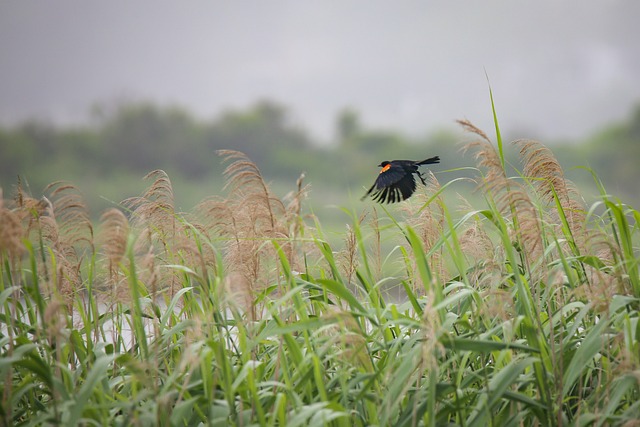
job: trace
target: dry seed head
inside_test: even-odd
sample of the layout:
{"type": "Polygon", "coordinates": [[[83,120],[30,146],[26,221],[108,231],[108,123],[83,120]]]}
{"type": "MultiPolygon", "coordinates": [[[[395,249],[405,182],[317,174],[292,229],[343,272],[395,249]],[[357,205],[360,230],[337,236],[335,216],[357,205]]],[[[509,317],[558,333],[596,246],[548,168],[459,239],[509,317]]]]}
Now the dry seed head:
{"type": "Polygon", "coordinates": [[[568,285],[568,278],[564,269],[557,266],[547,271],[547,277],[539,279],[547,283],[547,295],[549,295],[547,303],[547,310],[552,310],[554,303],[556,307],[563,307],[568,303],[571,297],[570,292],[570,288],[568,285]]]}
{"type": "Polygon", "coordinates": [[[555,209],[554,199],[557,198],[563,211],[575,240],[580,244],[583,240],[585,217],[585,208],[583,203],[577,199],[578,194],[572,183],[565,179],[562,168],[550,149],[538,142],[530,140],[517,140],[512,143],[519,147],[524,169],[524,173],[527,177],[532,178],[532,182],[540,198],[555,209]]]}
{"type": "Polygon", "coordinates": [[[185,236],[178,241],[173,250],[179,252],[181,257],[181,263],[191,268],[195,271],[201,268],[202,274],[206,274],[205,269],[206,271],[207,266],[213,267],[215,273],[216,261],[214,249],[210,245],[204,244],[198,246],[195,241],[185,236]]]}
{"type": "Polygon", "coordinates": [[[44,197],[39,200],[25,195],[23,195],[18,198],[19,202],[18,206],[22,213],[23,218],[31,217],[35,217],[44,215],[47,211],[49,207],[50,202],[44,197]]]}
{"type": "Polygon", "coordinates": [[[174,206],[174,196],[171,182],[167,174],[161,170],[154,170],[144,177],[145,180],[154,180],[149,188],[139,197],[134,197],[125,200],[121,203],[132,211],[131,218],[132,222],[135,226],[148,228],[150,238],[158,237],[165,246],[168,241],[174,238],[176,234],[180,232],[180,225],[176,218],[176,214],[174,206]]]}
{"type": "Polygon", "coordinates": [[[527,140],[517,140],[512,143],[519,148],[521,157],[524,167],[524,171],[525,176],[535,178],[533,182],[539,193],[540,197],[548,203],[552,203],[554,198],[554,191],[562,202],[569,201],[569,189],[561,167],[554,155],[549,149],[537,141],[527,140]]]}
{"type": "Polygon", "coordinates": [[[599,269],[589,265],[583,264],[584,271],[587,278],[586,282],[575,289],[577,295],[586,297],[588,301],[595,303],[596,309],[600,311],[604,311],[608,310],[610,302],[614,295],[634,295],[633,291],[627,277],[621,272],[611,268],[599,269]]]}
{"type": "Polygon", "coordinates": [[[458,201],[457,211],[461,214],[463,215],[467,213],[475,210],[471,203],[463,196],[461,194],[457,193],[456,194],[458,201]]]}
{"type": "Polygon", "coordinates": [[[203,219],[204,229],[212,230],[220,235],[224,244],[224,259],[229,285],[240,290],[241,299],[246,301],[249,297],[253,298],[255,291],[259,290],[277,278],[279,261],[272,240],[278,242],[292,269],[297,269],[297,245],[295,241],[302,228],[300,213],[302,200],[307,190],[302,184],[302,176],[297,182],[297,191],[293,193],[287,208],[279,198],[274,195],[264,180],[258,167],[243,153],[231,150],[220,150],[216,153],[223,157],[223,161],[229,162],[224,173],[229,194],[227,198],[215,198],[206,200],[195,208],[197,215],[203,219]]]}
{"type": "Polygon", "coordinates": [[[493,145],[487,140],[476,140],[468,143],[462,147],[462,151],[466,152],[471,150],[475,150],[474,158],[479,166],[485,168],[487,172],[482,180],[484,188],[489,191],[497,193],[509,188],[509,183],[506,177],[500,158],[493,145]]]}
{"type": "Polygon", "coordinates": [[[14,197],[14,200],[17,207],[16,213],[18,214],[23,224],[26,223],[25,228],[25,237],[28,236],[31,231],[39,226],[38,222],[38,218],[44,215],[49,207],[50,203],[45,197],[38,200],[31,197],[25,193],[20,180],[19,180],[14,197]]]}
{"type": "Polygon", "coordinates": [[[489,237],[480,225],[478,221],[475,221],[460,235],[459,240],[462,252],[468,257],[477,261],[483,261],[492,258],[494,247],[489,237]]]}
{"type": "Polygon", "coordinates": [[[254,298],[254,294],[252,282],[253,278],[247,278],[242,272],[234,271],[226,275],[224,282],[225,297],[226,301],[232,303],[237,307],[243,310],[246,314],[249,320],[255,320],[254,298]]]}
{"type": "Polygon", "coordinates": [[[426,296],[427,303],[424,308],[421,325],[422,345],[422,360],[423,368],[430,370],[438,364],[438,356],[444,354],[444,348],[438,339],[438,331],[441,327],[439,313],[433,304],[435,296],[432,290],[426,296]]]}
{"type": "Polygon", "coordinates": [[[470,284],[477,290],[481,290],[490,289],[503,280],[503,273],[501,267],[502,263],[495,259],[498,257],[494,254],[492,258],[486,258],[483,260],[478,262],[467,274],[470,284]]]}
{"type": "Polygon", "coordinates": [[[0,253],[5,252],[10,256],[8,257],[16,258],[20,257],[24,250],[22,243],[22,239],[25,233],[22,227],[19,215],[5,207],[1,189],[0,190],[0,253]]]}
{"type": "MultiPolygon", "coordinates": [[[[53,272],[55,281],[47,274],[42,275],[48,280],[49,287],[56,286],[56,292],[63,298],[69,312],[72,313],[75,294],[81,284],[80,267],[86,246],[93,253],[93,230],[86,207],[76,187],[62,182],[56,182],[46,187],[50,194],[51,201],[45,197],[42,198],[46,203],[46,214],[38,218],[38,222],[45,245],[49,247],[56,263],[57,269],[53,272]]],[[[47,268],[41,264],[40,268],[47,268]]]]}
{"type": "Polygon", "coordinates": [[[296,183],[297,187],[296,191],[292,192],[285,196],[285,200],[290,200],[286,207],[286,222],[289,227],[289,235],[293,238],[299,235],[303,229],[304,222],[301,216],[302,202],[307,196],[310,186],[308,185],[303,186],[303,181],[306,174],[301,174],[296,183]]]}
{"type": "MultiPolygon", "coordinates": [[[[444,223],[444,217],[442,207],[442,199],[440,195],[427,206],[425,205],[429,197],[425,194],[416,194],[412,199],[413,203],[406,203],[403,208],[408,217],[407,221],[409,225],[417,231],[427,251],[441,234],[444,223]]],[[[433,174],[429,172],[427,188],[427,193],[435,193],[440,189],[439,183],[433,174]]]]}
{"type": "MultiPolygon", "coordinates": [[[[429,199],[428,194],[436,194],[440,189],[440,185],[437,179],[433,173],[429,172],[427,179],[427,188],[425,194],[420,193],[415,195],[412,202],[405,204],[404,208],[407,215],[407,222],[417,233],[421,241],[425,251],[430,251],[438,240],[442,234],[445,226],[445,220],[443,208],[444,203],[440,194],[428,205],[425,205],[429,199]]],[[[443,261],[441,252],[434,252],[428,260],[431,270],[444,280],[447,280],[447,272],[443,261]]],[[[417,276],[413,284],[414,292],[419,292],[423,289],[417,276]]]]}
{"type": "Polygon", "coordinates": [[[46,187],[45,191],[51,191],[50,196],[52,208],[48,214],[55,219],[59,232],[60,239],[67,245],[76,246],[84,242],[93,248],[93,229],[87,207],[78,189],[73,185],[61,181],[50,184],[46,187]]]}
{"type": "Polygon", "coordinates": [[[160,270],[157,263],[157,256],[153,245],[150,245],[147,249],[147,251],[137,256],[135,261],[139,268],[139,277],[152,294],[155,294],[160,291],[170,288],[174,285],[175,278],[174,275],[175,271],[173,270],[164,269],[160,270]]]}
{"type": "MultiPolygon", "coordinates": [[[[101,301],[105,301],[111,304],[127,304],[131,302],[131,292],[129,286],[129,278],[123,274],[115,275],[111,278],[108,289],[103,292],[106,298],[101,298],[101,301]]],[[[109,311],[114,310],[111,307],[109,311]]]]}
{"type": "Polygon", "coordinates": [[[216,152],[227,161],[232,161],[223,172],[227,181],[225,188],[230,188],[234,194],[235,198],[240,201],[245,205],[250,205],[258,217],[266,217],[268,220],[272,229],[275,228],[277,220],[275,215],[281,215],[285,212],[285,208],[282,202],[272,194],[263,178],[259,169],[245,154],[237,151],[229,150],[220,150],[216,152]]]}
{"type": "Polygon", "coordinates": [[[542,255],[543,251],[542,230],[537,210],[528,197],[524,197],[518,202],[516,209],[516,213],[518,221],[518,227],[517,238],[522,244],[522,249],[531,262],[535,261],[542,255]]]}
{"type": "Polygon", "coordinates": [[[347,280],[347,283],[351,283],[352,281],[358,266],[357,239],[355,232],[351,226],[347,224],[347,230],[344,249],[340,251],[337,257],[337,263],[344,276],[347,280]]]}
{"type": "Polygon", "coordinates": [[[456,120],[457,123],[462,126],[465,131],[475,134],[481,137],[484,141],[489,142],[490,142],[490,140],[487,136],[482,130],[478,128],[469,121],[465,119],[459,119],[461,120],[456,120]]]}
{"type": "MultiPolygon", "coordinates": [[[[291,227],[287,220],[290,216],[282,201],[271,193],[258,168],[244,153],[231,150],[221,150],[217,153],[230,163],[224,173],[227,182],[225,188],[231,189],[229,199],[215,199],[200,205],[198,210],[206,215],[215,217],[212,223],[226,240],[224,261],[229,273],[239,273],[248,281],[252,290],[262,287],[269,282],[268,269],[277,259],[271,240],[276,239],[281,242],[282,248],[291,265],[295,269],[294,249],[290,242],[297,232],[297,228],[291,227]]],[[[298,200],[302,193],[302,181],[298,180],[298,200]]],[[[296,202],[294,201],[291,209],[296,213],[296,202]]]]}
{"type": "Polygon", "coordinates": [[[500,212],[505,215],[514,214],[512,225],[517,228],[512,231],[514,240],[520,242],[520,247],[531,261],[538,259],[543,252],[542,237],[542,229],[537,211],[529,196],[519,183],[511,181],[507,178],[498,154],[492,144],[487,139],[468,143],[462,150],[476,149],[475,158],[478,162],[478,166],[486,168],[487,172],[482,179],[484,188],[494,199],[500,212]]]}
{"type": "Polygon", "coordinates": [[[234,213],[231,202],[219,197],[213,197],[204,200],[196,206],[195,211],[197,216],[202,220],[204,229],[208,231],[212,229],[225,236],[236,236],[238,233],[238,228],[235,220],[234,213]]]}
{"type": "Polygon", "coordinates": [[[202,343],[207,339],[203,331],[203,323],[201,319],[197,317],[191,319],[193,325],[185,331],[184,338],[184,350],[181,354],[179,364],[177,368],[178,372],[183,372],[187,375],[199,367],[202,359],[202,349],[206,347],[202,343]]]}
{"type": "Polygon", "coordinates": [[[586,253],[593,254],[606,265],[610,267],[614,264],[615,260],[623,257],[620,246],[613,240],[613,237],[600,230],[589,229],[585,239],[585,245],[587,249],[586,253]]]}
{"type": "Polygon", "coordinates": [[[125,215],[118,209],[112,208],[103,213],[100,219],[102,226],[99,235],[99,240],[101,244],[103,252],[107,258],[111,270],[116,269],[125,256],[126,252],[129,233],[129,224],[125,215]]]}
{"type": "Polygon", "coordinates": [[[65,318],[63,308],[63,304],[56,298],[52,298],[46,306],[44,314],[44,325],[46,325],[46,331],[49,342],[53,345],[58,337],[64,337],[63,333],[65,326],[65,318]]]}

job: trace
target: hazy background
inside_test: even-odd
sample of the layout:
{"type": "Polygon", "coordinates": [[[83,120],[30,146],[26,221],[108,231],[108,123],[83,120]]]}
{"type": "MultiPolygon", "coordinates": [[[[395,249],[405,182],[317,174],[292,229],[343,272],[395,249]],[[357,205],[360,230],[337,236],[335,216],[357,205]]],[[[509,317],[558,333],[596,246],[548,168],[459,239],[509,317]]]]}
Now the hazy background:
{"type": "Polygon", "coordinates": [[[212,151],[217,148],[241,148],[249,151],[270,180],[289,180],[303,169],[325,203],[332,203],[333,189],[357,193],[376,176],[377,156],[424,157],[440,153],[444,160],[440,171],[465,164],[459,157],[454,119],[467,118],[493,135],[486,69],[493,91],[505,139],[536,138],[558,147],[559,157],[586,162],[603,173],[615,191],[633,193],[635,166],[612,163],[639,159],[629,144],[638,142],[634,130],[640,115],[634,112],[640,98],[640,4],[637,0],[516,2],[512,1],[334,1],[308,2],[286,1],[94,2],[66,1],[46,2],[0,2],[0,156],[5,156],[0,186],[8,190],[18,174],[31,181],[34,194],[47,182],[61,178],[78,181],[94,199],[117,198],[126,190],[135,190],[142,175],[155,167],[175,172],[175,182],[184,182],[187,203],[218,188],[219,161],[212,151]],[[613,134],[625,148],[616,158],[603,155],[613,134]],[[139,156],[120,159],[106,145],[122,154],[148,146],[139,156]],[[608,173],[617,168],[628,169],[625,176],[608,177],[608,173]],[[182,167],[169,164],[184,157],[182,167]],[[581,146],[573,155],[569,146],[581,146]]]}

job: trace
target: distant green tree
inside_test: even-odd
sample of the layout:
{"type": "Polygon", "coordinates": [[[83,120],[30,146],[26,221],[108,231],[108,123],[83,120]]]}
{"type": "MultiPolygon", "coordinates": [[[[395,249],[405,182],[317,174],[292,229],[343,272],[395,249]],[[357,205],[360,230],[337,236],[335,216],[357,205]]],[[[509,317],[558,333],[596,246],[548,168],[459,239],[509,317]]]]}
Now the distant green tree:
{"type": "Polygon", "coordinates": [[[100,125],[100,137],[105,147],[107,160],[105,166],[138,171],[144,173],[154,169],[176,170],[188,177],[198,177],[204,175],[208,168],[203,141],[203,126],[184,110],[176,107],[162,108],[149,103],[122,104],[102,118],[100,125]]]}
{"type": "Polygon", "coordinates": [[[56,161],[58,157],[56,148],[57,132],[55,128],[49,124],[40,121],[30,120],[11,129],[0,131],[0,184],[3,188],[7,189],[16,182],[18,176],[22,177],[25,181],[39,184],[38,175],[41,168],[56,161]]]}
{"type": "Polygon", "coordinates": [[[247,110],[243,111],[231,111],[224,114],[209,127],[206,133],[206,146],[211,151],[219,149],[231,149],[243,152],[259,165],[267,164],[271,161],[277,161],[280,155],[293,151],[300,153],[309,150],[312,144],[310,139],[302,128],[297,127],[291,120],[288,112],[283,106],[269,101],[260,101],[247,110]]]}

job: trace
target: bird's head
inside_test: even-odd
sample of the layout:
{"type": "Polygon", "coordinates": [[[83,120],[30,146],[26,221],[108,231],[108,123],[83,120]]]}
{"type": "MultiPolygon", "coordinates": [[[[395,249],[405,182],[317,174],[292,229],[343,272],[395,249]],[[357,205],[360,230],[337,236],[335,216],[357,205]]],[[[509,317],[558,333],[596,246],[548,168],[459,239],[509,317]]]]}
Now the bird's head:
{"type": "Polygon", "coordinates": [[[382,162],[377,166],[381,167],[384,167],[390,164],[390,162],[388,161],[384,161],[382,162]]]}

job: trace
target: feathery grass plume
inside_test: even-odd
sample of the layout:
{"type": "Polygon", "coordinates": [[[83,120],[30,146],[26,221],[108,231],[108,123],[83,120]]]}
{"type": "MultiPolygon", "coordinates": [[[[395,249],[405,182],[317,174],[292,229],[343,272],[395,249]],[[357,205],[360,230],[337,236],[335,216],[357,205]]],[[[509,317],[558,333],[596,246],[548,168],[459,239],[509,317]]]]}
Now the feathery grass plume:
{"type": "Polygon", "coordinates": [[[217,261],[216,248],[207,242],[203,242],[203,238],[211,240],[207,229],[204,225],[199,223],[189,215],[185,214],[184,221],[185,234],[180,234],[173,249],[179,256],[180,264],[189,267],[195,272],[200,272],[200,279],[203,283],[207,281],[208,270],[210,269],[214,277],[217,271],[217,261]]]}
{"type": "Polygon", "coordinates": [[[289,236],[294,239],[304,232],[305,224],[303,216],[301,215],[302,207],[302,203],[306,198],[310,188],[310,184],[302,185],[306,174],[302,173],[296,181],[296,191],[292,191],[283,198],[289,201],[285,208],[286,218],[287,216],[286,222],[290,225],[289,236]]]}
{"type": "Polygon", "coordinates": [[[46,258],[48,255],[44,249],[44,227],[42,218],[46,216],[48,211],[50,210],[51,202],[44,196],[39,200],[32,197],[25,193],[21,180],[19,178],[14,197],[14,201],[17,207],[16,211],[20,218],[24,231],[24,238],[32,242],[38,242],[40,251],[38,257],[40,261],[37,266],[39,272],[45,283],[49,283],[50,276],[46,258]]]}
{"type": "MultiPolygon", "coordinates": [[[[14,202],[16,206],[15,212],[18,214],[24,230],[24,236],[22,237],[38,241],[42,234],[40,219],[47,211],[50,202],[44,197],[38,200],[31,197],[25,193],[22,185],[22,181],[18,178],[18,182],[14,196],[14,202]],[[32,233],[37,234],[37,236],[31,236],[32,233]]],[[[45,273],[45,277],[49,276],[45,273]]]]}
{"type": "Polygon", "coordinates": [[[585,252],[600,264],[596,269],[596,265],[589,265],[583,262],[583,266],[586,276],[586,280],[583,286],[590,286],[592,289],[585,291],[578,291],[584,294],[599,293],[606,295],[612,292],[623,295],[635,295],[622,261],[625,257],[620,247],[612,236],[606,234],[603,230],[592,227],[586,229],[585,236],[585,252]],[[604,288],[599,292],[599,288],[604,288]]]}
{"type": "MultiPolygon", "coordinates": [[[[442,206],[443,202],[442,196],[438,195],[429,205],[425,205],[429,199],[428,194],[437,194],[441,187],[439,182],[433,173],[429,170],[428,174],[426,191],[415,195],[412,202],[405,204],[404,209],[407,216],[407,222],[416,232],[420,238],[425,251],[430,252],[442,234],[445,226],[445,217],[442,206]]],[[[444,281],[448,279],[449,274],[444,263],[442,250],[433,253],[429,259],[431,271],[444,281]]],[[[421,293],[424,287],[420,282],[419,275],[415,275],[415,279],[413,282],[414,292],[421,293]]]]}
{"type": "MultiPolygon", "coordinates": [[[[283,251],[292,268],[296,269],[292,246],[288,242],[290,233],[286,210],[283,202],[272,193],[257,166],[243,153],[231,150],[220,150],[216,152],[227,161],[232,161],[223,172],[227,181],[225,188],[230,190],[233,197],[235,215],[242,227],[236,229],[244,239],[255,239],[256,255],[260,253],[269,256],[274,255],[268,240],[273,239],[279,240],[283,251]]],[[[250,282],[255,283],[256,276],[263,260],[258,257],[249,262],[251,274],[250,282]]]]}
{"type": "Polygon", "coordinates": [[[584,248],[582,244],[584,240],[585,210],[584,204],[577,199],[578,193],[573,184],[565,178],[562,168],[550,149],[535,140],[515,140],[513,144],[519,148],[521,157],[524,167],[524,173],[526,177],[531,179],[532,184],[541,200],[553,207],[556,215],[555,222],[563,216],[567,219],[569,229],[575,242],[584,248]]]}
{"type": "MultiPolygon", "coordinates": [[[[489,293],[494,289],[498,289],[501,283],[501,260],[498,260],[502,255],[486,231],[482,226],[482,223],[477,216],[459,235],[459,241],[460,249],[470,267],[466,273],[470,284],[481,293],[485,291],[489,293]]],[[[458,211],[464,214],[475,210],[469,202],[462,196],[458,195],[459,202],[458,211]]]]}
{"type": "Polygon", "coordinates": [[[493,243],[488,235],[478,221],[474,221],[460,234],[459,238],[460,246],[462,251],[468,259],[468,262],[472,265],[481,262],[485,263],[492,262],[494,247],[493,243]]]}
{"type": "Polygon", "coordinates": [[[301,200],[306,191],[300,178],[297,183],[297,190],[287,208],[271,191],[258,168],[244,153],[232,150],[220,150],[216,153],[229,163],[224,172],[226,183],[225,188],[229,193],[228,199],[214,198],[201,203],[196,210],[208,220],[209,225],[218,231],[224,239],[224,262],[228,275],[227,286],[242,295],[241,301],[253,301],[249,311],[255,319],[255,308],[253,304],[255,293],[274,281],[278,276],[278,259],[271,241],[278,240],[284,254],[293,270],[299,270],[294,243],[301,230],[299,211],[301,200]]]}
{"type": "Polygon", "coordinates": [[[613,295],[635,295],[626,271],[621,260],[626,257],[614,238],[606,233],[597,222],[589,223],[585,221],[583,234],[584,238],[582,253],[586,254],[589,259],[581,264],[581,268],[585,275],[584,280],[571,291],[579,298],[584,298],[594,303],[594,309],[598,311],[607,311],[613,295]]]}
{"type": "Polygon", "coordinates": [[[204,225],[210,240],[215,241],[208,231],[213,230],[223,238],[223,261],[226,271],[224,286],[226,294],[218,297],[224,297],[229,301],[233,301],[252,318],[254,311],[253,306],[254,288],[258,287],[257,281],[260,274],[260,252],[264,250],[263,243],[249,234],[254,230],[245,212],[234,210],[241,204],[236,200],[228,200],[218,197],[214,197],[204,201],[197,206],[196,210],[204,220],[204,225]]]}
{"type": "Polygon", "coordinates": [[[499,318],[505,321],[514,317],[514,304],[513,297],[510,292],[504,289],[502,265],[503,261],[499,258],[504,255],[496,248],[488,235],[482,227],[480,221],[474,221],[459,235],[460,248],[470,266],[466,273],[470,285],[477,290],[482,297],[479,307],[480,312],[490,318],[499,318]]]}
{"type": "Polygon", "coordinates": [[[528,258],[527,266],[530,267],[542,254],[543,246],[542,237],[542,228],[536,208],[528,195],[521,185],[508,179],[499,156],[491,142],[483,132],[466,120],[458,120],[459,124],[466,130],[480,136],[481,140],[476,140],[466,144],[463,148],[464,152],[474,149],[476,151],[474,156],[479,167],[483,168],[487,171],[482,177],[482,184],[486,199],[494,202],[499,212],[505,216],[511,215],[510,227],[513,234],[512,241],[519,242],[517,246],[524,257],[528,258]]]}
{"type": "MultiPolygon", "coordinates": [[[[349,284],[353,283],[353,279],[359,264],[358,259],[358,246],[357,237],[355,231],[351,225],[347,224],[347,229],[344,249],[337,254],[336,261],[345,279],[345,283],[349,284]]],[[[365,213],[357,220],[360,224],[363,220],[367,213],[365,213]]]]}
{"type": "MultiPolygon", "coordinates": [[[[482,178],[482,184],[489,197],[494,200],[501,193],[509,193],[510,186],[512,185],[507,178],[499,156],[491,142],[484,132],[483,132],[470,122],[466,120],[458,120],[457,123],[461,125],[465,130],[480,137],[480,139],[472,141],[463,146],[462,151],[466,152],[473,149],[476,150],[474,157],[478,165],[486,170],[486,174],[482,178]]],[[[499,206],[501,212],[510,206],[499,206]]]]}
{"type": "Polygon", "coordinates": [[[156,236],[166,249],[178,231],[177,228],[176,214],[174,206],[174,196],[171,182],[167,174],[162,170],[154,170],[146,175],[143,180],[154,180],[142,196],[129,198],[123,201],[122,204],[131,210],[131,221],[134,226],[146,228],[148,232],[149,244],[156,236]]]}
{"type": "MultiPolygon", "coordinates": [[[[44,322],[47,326],[46,332],[50,347],[57,350],[58,352],[61,346],[57,345],[57,339],[65,339],[65,333],[66,321],[62,304],[59,302],[57,298],[53,298],[47,305],[44,314],[44,322]]],[[[58,360],[62,359],[60,356],[58,360]]]]}
{"type": "Polygon", "coordinates": [[[225,275],[222,290],[225,292],[221,292],[216,296],[219,300],[224,301],[223,307],[228,304],[231,307],[242,310],[246,315],[249,321],[253,321],[257,320],[257,309],[255,305],[255,298],[257,290],[255,283],[251,283],[246,274],[237,270],[231,270],[225,275]]]}
{"type": "MultiPolygon", "coordinates": [[[[407,381],[407,387],[416,387],[422,389],[429,394],[425,401],[426,407],[431,408],[426,411],[429,415],[428,421],[426,413],[424,418],[427,425],[435,425],[436,415],[436,384],[441,376],[441,361],[445,354],[445,349],[440,340],[443,330],[440,316],[434,304],[436,300],[435,293],[431,287],[426,293],[425,304],[420,321],[420,326],[417,332],[420,335],[419,342],[418,352],[414,352],[414,360],[412,364],[416,366],[416,371],[407,381]]],[[[413,425],[418,425],[418,421],[414,418],[413,425]]],[[[406,360],[402,365],[406,365],[410,361],[406,360]]],[[[402,354],[398,356],[402,358],[406,356],[402,354]]]]}
{"type": "Polygon", "coordinates": [[[169,269],[159,269],[157,255],[154,249],[153,245],[148,245],[146,252],[136,252],[135,260],[138,270],[138,276],[141,282],[145,284],[151,295],[157,295],[164,290],[169,289],[169,296],[172,297],[175,293],[175,286],[179,281],[177,274],[172,271],[166,271],[169,269]],[[170,283],[167,286],[167,276],[170,283]]]}
{"type": "Polygon", "coordinates": [[[315,250],[316,246],[310,242],[306,245],[301,238],[304,237],[306,226],[305,219],[311,215],[306,216],[302,214],[302,205],[307,196],[310,189],[310,184],[303,185],[305,176],[303,172],[296,181],[296,190],[290,192],[284,196],[283,203],[286,202],[284,217],[279,219],[283,224],[283,229],[286,228],[286,233],[282,236],[283,240],[279,243],[291,267],[296,271],[301,269],[300,266],[299,254],[315,250]]]}
{"type": "MultiPolygon", "coordinates": [[[[94,250],[93,227],[85,204],[78,190],[74,185],[63,182],[54,182],[46,187],[46,191],[50,191],[49,198],[44,198],[48,203],[47,214],[40,218],[43,240],[52,252],[57,268],[53,278],[53,287],[63,299],[70,313],[72,312],[74,297],[81,284],[81,277],[80,273],[82,258],[86,255],[92,256],[94,250]]],[[[53,264],[54,260],[50,260],[53,264]]]]}
{"type": "Polygon", "coordinates": [[[120,283],[127,283],[126,275],[122,274],[120,265],[126,255],[128,236],[129,238],[129,223],[127,218],[119,209],[111,208],[103,213],[100,219],[101,225],[98,234],[98,241],[101,247],[107,263],[109,281],[113,287],[118,287],[120,283]]]}
{"type": "Polygon", "coordinates": [[[440,334],[441,324],[440,317],[434,303],[436,300],[432,290],[425,299],[425,303],[421,320],[422,348],[422,358],[421,362],[424,363],[424,368],[430,370],[436,368],[438,363],[438,356],[444,354],[444,348],[438,338],[440,334]]]}
{"type": "Polygon", "coordinates": [[[141,196],[126,199],[121,203],[131,211],[131,225],[141,232],[134,249],[137,257],[141,257],[144,268],[139,271],[141,281],[147,285],[147,289],[154,295],[161,291],[168,290],[170,298],[174,295],[180,282],[180,273],[174,269],[166,269],[158,270],[154,255],[162,257],[163,263],[175,265],[181,261],[177,248],[188,246],[183,241],[189,238],[189,234],[186,230],[182,218],[182,214],[175,211],[173,186],[169,177],[163,170],[155,170],[145,175],[144,180],[153,181],[141,196]]]}
{"type": "Polygon", "coordinates": [[[77,248],[81,244],[87,244],[92,252],[94,248],[93,236],[94,232],[87,207],[77,187],[69,183],[59,181],[48,185],[44,192],[51,191],[49,198],[52,202],[55,215],[56,221],[60,230],[64,235],[66,242],[77,248]]]}
{"type": "Polygon", "coordinates": [[[22,239],[25,233],[22,226],[19,215],[5,206],[5,202],[3,196],[2,190],[0,187],[0,259],[2,259],[2,255],[6,254],[10,260],[18,260],[24,251],[24,247],[22,243],[22,239]]]}
{"type": "MultiPolygon", "coordinates": [[[[468,120],[464,119],[455,120],[466,132],[477,135],[483,140],[488,143],[491,143],[491,141],[487,135],[483,131],[468,120]]],[[[501,165],[499,169],[502,169],[501,165]]]]}
{"type": "Polygon", "coordinates": [[[125,255],[127,247],[127,241],[129,233],[129,223],[127,217],[119,210],[115,208],[111,208],[103,213],[100,219],[102,226],[101,232],[99,238],[103,252],[108,260],[110,272],[118,268],[118,264],[121,262],[125,255]]]}
{"type": "Polygon", "coordinates": [[[225,159],[225,161],[232,161],[225,170],[224,175],[227,181],[224,189],[229,189],[234,193],[239,193],[241,199],[249,204],[256,221],[261,223],[260,228],[268,234],[275,234],[278,221],[275,216],[284,214],[285,209],[283,203],[276,197],[272,194],[259,169],[245,154],[238,151],[230,150],[218,150],[217,154],[225,159]]]}
{"type": "Polygon", "coordinates": [[[608,312],[610,304],[615,294],[623,294],[632,295],[631,289],[624,289],[626,282],[618,277],[588,265],[583,266],[587,280],[582,285],[572,289],[572,294],[580,300],[590,301],[593,305],[593,309],[597,312],[608,312]]]}

